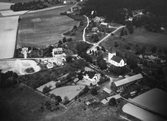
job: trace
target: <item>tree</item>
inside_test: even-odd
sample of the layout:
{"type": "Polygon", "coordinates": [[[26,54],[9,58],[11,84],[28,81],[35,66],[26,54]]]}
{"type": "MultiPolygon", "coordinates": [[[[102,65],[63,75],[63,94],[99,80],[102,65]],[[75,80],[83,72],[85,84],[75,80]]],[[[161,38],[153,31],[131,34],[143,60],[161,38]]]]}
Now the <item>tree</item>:
{"type": "Polygon", "coordinates": [[[85,42],[79,42],[76,47],[76,48],[78,55],[81,55],[82,53],[86,53],[87,50],[90,46],[91,45],[85,42]]]}
{"type": "Polygon", "coordinates": [[[58,44],[61,45],[63,44],[61,40],[60,39],[58,44]]]}
{"type": "Polygon", "coordinates": [[[91,56],[86,53],[82,53],[80,56],[86,60],[88,62],[92,63],[93,61],[91,57],[91,56]]]}
{"type": "Polygon", "coordinates": [[[155,46],[153,47],[152,47],[151,51],[153,52],[151,53],[156,53],[157,49],[155,46]]]}
{"type": "Polygon", "coordinates": [[[73,61],[73,57],[71,56],[67,56],[66,58],[66,62],[69,63],[71,63],[73,61]]]}
{"type": "Polygon", "coordinates": [[[98,64],[101,70],[102,69],[103,71],[103,69],[107,69],[107,64],[105,60],[103,59],[99,61],[98,64]]]}
{"type": "Polygon", "coordinates": [[[11,71],[5,72],[7,73],[2,73],[0,69],[0,87],[5,88],[9,87],[16,84],[17,82],[17,80],[16,80],[18,77],[19,76],[15,73],[11,71]]]}
{"type": "Polygon", "coordinates": [[[81,80],[83,79],[83,76],[81,72],[79,73],[78,74],[78,79],[81,80]]]}
{"type": "Polygon", "coordinates": [[[68,97],[66,96],[65,95],[63,102],[64,105],[68,104],[70,102],[68,97]]]}
{"type": "Polygon", "coordinates": [[[167,49],[166,50],[165,48],[164,53],[167,54],[167,49]]]}
{"type": "Polygon", "coordinates": [[[124,36],[124,28],[122,28],[120,34],[120,36],[124,36]]]}
{"type": "Polygon", "coordinates": [[[63,101],[61,100],[63,99],[59,96],[55,96],[57,97],[55,99],[59,102],[63,101]]]}
{"type": "Polygon", "coordinates": [[[112,98],[110,99],[108,104],[111,106],[116,106],[117,104],[116,99],[114,98],[112,98]]]}
{"type": "Polygon", "coordinates": [[[102,46],[101,50],[105,52],[106,52],[106,50],[102,45],[101,48],[102,46]]]}
{"type": "Polygon", "coordinates": [[[91,93],[93,96],[97,95],[98,93],[96,88],[92,88],[91,93]]]}
{"type": "Polygon", "coordinates": [[[45,86],[43,89],[43,92],[44,94],[50,92],[51,91],[50,87],[45,86]]]}
{"type": "Polygon", "coordinates": [[[117,48],[119,45],[116,41],[114,44],[114,48],[115,46],[117,48]]]}
{"type": "Polygon", "coordinates": [[[63,37],[63,43],[67,42],[66,37],[63,37]]]}
{"type": "Polygon", "coordinates": [[[146,47],[144,45],[141,50],[141,53],[145,53],[146,49],[146,47]]]}

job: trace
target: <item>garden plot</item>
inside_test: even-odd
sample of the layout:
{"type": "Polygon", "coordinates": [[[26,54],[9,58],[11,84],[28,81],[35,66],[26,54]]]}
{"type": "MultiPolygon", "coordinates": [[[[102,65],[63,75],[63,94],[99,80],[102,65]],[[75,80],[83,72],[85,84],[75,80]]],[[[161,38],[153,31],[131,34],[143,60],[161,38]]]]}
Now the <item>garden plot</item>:
{"type": "Polygon", "coordinates": [[[79,85],[75,85],[77,86],[68,86],[57,88],[54,90],[48,93],[57,95],[61,96],[62,99],[65,99],[63,98],[67,96],[69,99],[70,100],[71,100],[81,92],[79,91],[83,91],[81,90],[86,86],[79,85]]]}
{"type": "Polygon", "coordinates": [[[65,6],[63,7],[54,9],[54,10],[43,11],[43,12],[30,13],[23,15],[22,14],[22,19],[19,26],[18,37],[18,41],[17,41],[19,45],[24,46],[25,46],[44,47],[49,44],[53,44],[58,43],[59,40],[62,39],[62,33],[72,28],[75,24],[76,26],[78,22],[66,16],[60,16],[61,11],[62,12],[65,12],[69,7],[70,6],[65,6]]]}
{"type": "Polygon", "coordinates": [[[14,55],[16,40],[16,35],[17,31],[18,21],[19,16],[14,16],[10,17],[4,17],[0,18],[0,59],[8,58],[12,58],[14,55]]]}

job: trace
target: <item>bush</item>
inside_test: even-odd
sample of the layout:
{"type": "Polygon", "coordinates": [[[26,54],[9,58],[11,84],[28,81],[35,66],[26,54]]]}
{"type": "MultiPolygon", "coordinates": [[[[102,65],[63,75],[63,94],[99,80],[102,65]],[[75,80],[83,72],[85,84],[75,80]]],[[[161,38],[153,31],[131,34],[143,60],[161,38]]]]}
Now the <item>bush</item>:
{"type": "Polygon", "coordinates": [[[57,97],[55,99],[59,102],[63,101],[61,100],[63,99],[59,96],[55,96],[57,97]]]}
{"type": "Polygon", "coordinates": [[[108,104],[111,106],[116,106],[117,103],[115,98],[112,98],[110,99],[108,104]]]}
{"type": "Polygon", "coordinates": [[[86,85],[84,89],[77,95],[80,96],[81,96],[87,93],[88,93],[89,89],[87,85],[86,85]]]}
{"type": "Polygon", "coordinates": [[[111,80],[107,77],[101,77],[99,82],[96,84],[100,84],[99,85],[105,82],[109,81],[111,80]]]}
{"type": "Polygon", "coordinates": [[[68,97],[66,96],[65,95],[63,102],[64,105],[68,104],[70,102],[68,97]]]}
{"type": "Polygon", "coordinates": [[[50,87],[45,86],[43,89],[43,93],[45,94],[51,91],[50,87]]]}
{"type": "Polygon", "coordinates": [[[98,93],[96,88],[92,88],[91,93],[93,96],[97,95],[98,93]]]}

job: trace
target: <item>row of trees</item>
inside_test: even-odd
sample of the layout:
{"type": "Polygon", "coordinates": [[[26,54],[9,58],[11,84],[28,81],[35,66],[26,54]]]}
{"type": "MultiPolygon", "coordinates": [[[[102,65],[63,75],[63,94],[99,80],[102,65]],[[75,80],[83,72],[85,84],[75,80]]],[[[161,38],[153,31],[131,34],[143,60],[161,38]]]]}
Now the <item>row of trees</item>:
{"type": "MultiPolygon", "coordinates": [[[[104,1],[98,0],[88,0],[85,4],[82,10],[81,9],[81,14],[85,14],[89,16],[91,13],[91,11],[96,11],[96,15],[99,16],[105,16],[107,21],[114,21],[117,23],[126,24],[125,18],[126,19],[130,17],[133,17],[132,11],[137,10],[144,10],[144,12],[143,12],[145,16],[141,18],[137,18],[137,17],[133,19],[133,24],[137,27],[144,25],[147,30],[156,32],[162,26],[166,28],[167,28],[167,24],[166,23],[167,19],[166,14],[167,16],[167,8],[166,10],[167,5],[167,1],[165,0],[123,0],[102,0],[104,1]],[[149,15],[146,14],[149,13],[149,15]]],[[[132,29],[132,28],[129,28],[131,33],[132,29]]]]}
{"type": "Polygon", "coordinates": [[[38,1],[22,2],[16,3],[13,5],[11,5],[10,9],[14,11],[30,10],[36,10],[46,8],[50,6],[51,5],[55,5],[60,3],[60,1],[58,0],[50,0],[52,1],[46,0],[42,1],[38,0],[38,1]]]}

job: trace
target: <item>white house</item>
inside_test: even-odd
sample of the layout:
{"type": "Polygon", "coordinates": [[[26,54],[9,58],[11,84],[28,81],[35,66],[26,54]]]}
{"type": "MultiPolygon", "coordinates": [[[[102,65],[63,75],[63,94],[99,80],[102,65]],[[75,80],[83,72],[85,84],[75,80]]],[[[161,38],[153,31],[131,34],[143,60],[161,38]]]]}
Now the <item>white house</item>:
{"type": "Polygon", "coordinates": [[[63,50],[62,48],[56,48],[52,49],[52,56],[54,57],[58,54],[62,54],[63,50]]]}
{"type": "Polygon", "coordinates": [[[92,71],[88,71],[86,72],[85,72],[83,76],[83,80],[86,80],[90,82],[88,83],[87,81],[87,84],[91,85],[90,84],[92,83],[94,85],[98,84],[96,83],[100,81],[100,74],[95,74],[97,73],[92,71]]]}
{"type": "Polygon", "coordinates": [[[109,63],[117,67],[122,67],[126,65],[126,64],[122,58],[117,56],[116,57],[116,53],[108,53],[108,63],[109,63]]]}

